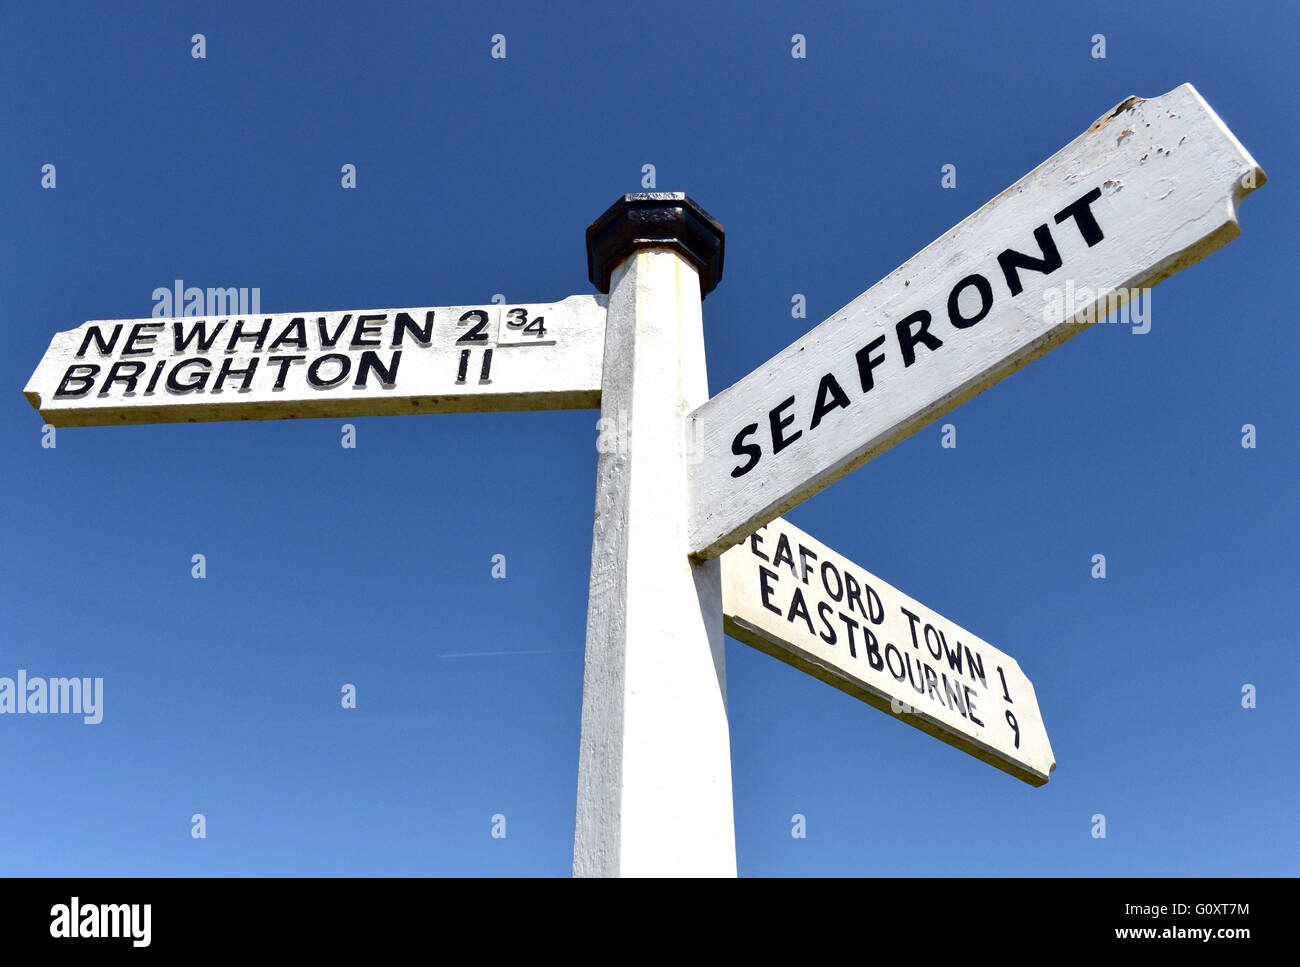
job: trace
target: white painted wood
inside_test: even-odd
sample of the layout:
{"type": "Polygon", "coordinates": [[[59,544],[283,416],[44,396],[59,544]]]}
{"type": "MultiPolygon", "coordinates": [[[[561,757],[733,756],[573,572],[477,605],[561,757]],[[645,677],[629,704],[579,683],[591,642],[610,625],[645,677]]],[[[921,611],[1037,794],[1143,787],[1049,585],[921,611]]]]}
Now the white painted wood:
{"type": "Polygon", "coordinates": [[[707,398],[699,282],[696,270],[672,251],[642,248],[621,264],[613,274],[605,350],[602,418],[606,443],[599,456],[584,682],[574,860],[574,876],[735,876],[736,868],[719,562],[693,563],[687,557],[686,454],[681,435],[685,416],[707,398]]]}
{"type": "Polygon", "coordinates": [[[723,607],[726,633],[1036,787],[1045,784],[1056,765],[1033,687],[1016,660],[828,548],[780,517],[722,555],[723,607]]]}
{"type": "Polygon", "coordinates": [[[71,426],[311,417],[345,417],[444,412],[586,408],[599,406],[606,297],[577,294],[554,304],[470,306],[277,314],[245,318],[185,318],[94,321],[55,336],[24,393],[52,426],[71,426]],[[110,376],[137,374],[134,386],[124,379],[109,383],[110,376]],[[71,374],[66,391],[79,391],[59,398],[60,385],[71,374]],[[217,390],[223,366],[230,371],[217,390]],[[264,339],[232,337],[258,335],[265,327],[264,339]],[[247,378],[238,373],[253,366],[247,378]]]}
{"type": "Polygon", "coordinates": [[[693,414],[703,459],[692,469],[691,548],[700,558],[713,558],[751,532],[1085,328],[1104,295],[1148,287],[1208,255],[1238,235],[1237,204],[1266,178],[1262,170],[1189,84],[1152,100],[1128,98],[1058,153],[777,356],[703,405],[693,414]],[[1009,250],[1047,260],[1034,231],[1046,232],[1062,263],[1050,273],[1000,265],[999,255],[1009,250]],[[913,365],[907,365],[898,326],[922,310],[930,314],[928,333],[940,346],[915,345],[913,365]],[[982,306],[978,283],[958,284],[975,274],[987,281],[991,306],[987,315],[964,328],[950,321],[949,298],[956,289],[958,320],[975,318],[982,306]],[[751,457],[737,454],[737,437],[749,426],[754,430],[738,442],[761,447],[759,462],[737,477],[751,457]],[[1066,299],[1067,286],[1075,301],[1070,318],[1060,318],[1049,289],[1066,299]],[[1100,195],[1073,214],[1057,215],[1097,191],[1100,195]],[[863,352],[872,383],[865,389],[857,353],[863,352]],[[1102,236],[1088,240],[1090,214],[1102,236]],[[1012,274],[1024,288],[1012,295],[1012,274]],[[838,389],[847,405],[836,406],[838,389]]]}

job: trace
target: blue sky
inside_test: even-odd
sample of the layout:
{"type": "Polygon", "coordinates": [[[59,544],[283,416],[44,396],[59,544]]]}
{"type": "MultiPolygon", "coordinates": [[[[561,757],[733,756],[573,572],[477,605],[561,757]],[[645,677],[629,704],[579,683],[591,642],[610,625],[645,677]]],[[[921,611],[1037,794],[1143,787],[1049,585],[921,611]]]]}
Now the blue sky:
{"type": "Polygon", "coordinates": [[[596,411],[357,419],[357,449],[340,448],[340,420],[66,429],[42,449],[40,419],[20,393],[52,335],[89,319],[149,317],[159,285],[259,287],[264,312],[553,300],[588,291],[583,230],[654,163],[659,190],[685,190],[727,227],[726,275],[704,306],[710,385],[716,393],[774,354],[1067,143],[1122,99],[1193,83],[1271,177],[1241,208],[1242,237],[1153,291],[1151,332],[1098,325],[957,410],[955,451],[933,425],[787,514],[792,523],[1016,658],[1034,683],[1059,766],[1049,785],[1035,790],[738,642],[727,642],[737,852],[740,874],[1294,874],[1300,871],[1297,759],[1295,308],[1295,5],[1269,4],[1252,15],[1214,3],[969,4],[401,4],[8,5],[0,33],[3,316],[0,495],[0,674],[103,676],[104,721],[92,727],[71,716],[1,716],[0,874],[568,874],[571,858],[596,449],[596,411]],[[358,708],[340,708],[341,684],[357,685],[358,708]],[[357,189],[340,188],[340,166],[357,165],[357,189]],[[792,294],[807,295],[808,318],[790,318],[792,294]],[[957,189],[940,187],[941,165],[957,165],[957,189]],[[508,578],[491,579],[492,555],[506,554],[508,578]],[[807,36],[807,59],[790,57],[792,34],[807,36]],[[194,553],[207,556],[207,579],[190,578],[194,553]],[[1095,553],[1107,555],[1107,579],[1090,578],[1095,553]],[[791,837],[792,814],[807,816],[807,839],[791,837]],[[207,58],[191,58],[192,34],[206,35],[207,58]],[[507,36],[507,58],[489,57],[495,33],[507,36]],[[190,837],[192,814],[206,816],[207,838],[190,837]],[[1257,708],[1241,708],[1243,684],[1257,686],[1257,708]],[[45,163],[57,166],[57,188],[40,188],[45,163]],[[1257,427],[1257,448],[1240,446],[1244,423],[1257,427]],[[1106,815],[1106,839],[1091,836],[1093,814],[1106,815]],[[1106,35],[1106,59],[1090,56],[1095,33],[1106,35]]]}

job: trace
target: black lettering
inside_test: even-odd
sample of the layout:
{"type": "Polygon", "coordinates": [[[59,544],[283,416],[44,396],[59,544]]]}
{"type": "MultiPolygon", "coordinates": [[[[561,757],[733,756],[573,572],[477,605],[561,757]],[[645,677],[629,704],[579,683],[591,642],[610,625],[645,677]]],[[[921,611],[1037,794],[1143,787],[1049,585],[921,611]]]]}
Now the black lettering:
{"type": "Polygon", "coordinates": [[[884,665],[879,648],[879,641],[870,629],[863,627],[867,657],[870,667],[877,671],[883,670],[884,665]]]}
{"type": "Polygon", "coordinates": [[[238,377],[242,384],[238,387],[241,392],[250,390],[251,383],[259,361],[259,357],[253,357],[247,366],[241,369],[233,369],[232,364],[236,361],[232,358],[224,359],[217,377],[213,384],[212,393],[221,391],[227,378],[231,376],[238,377]]]}
{"type": "Polygon", "coordinates": [[[945,637],[943,641],[944,648],[950,669],[959,674],[962,672],[962,647],[959,641],[954,649],[949,648],[945,637]]]}
{"type": "Polygon", "coordinates": [[[1008,689],[1005,675],[1001,666],[997,666],[996,670],[1000,678],[1005,700],[1009,703],[1013,703],[1008,689]]]}
{"type": "Polygon", "coordinates": [[[291,343],[295,348],[303,350],[308,349],[305,331],[305,317],[295,317],[273,341],[269,347],[270,352],[276,351],[283,343],[291,343]]]}
{"type": "Polygon", "coordinates": [[[783,615],[781,609],[771,604],[770,599],[774,590],[769,580],[779,580],[779,575],[774,571],[760,565],[759,569],[760,579],[760,593],[763,606],[768,610],[778,615],[783,615]]]}
{"type": "Polygon", "coordinates": [[[910,367],[915,361],[915,345],[920,342],[933,352],[942,346],[942,341],[927,331],[932,318],[928,311],[920,310],[899,321],[895,327],[905,367],[910,367]],[[915,320],[921,324],[915,334],[911,330],[911,325],[915,320]]]}
{"type": "Polygon", "coordinates": [[[852,617],[841,612],[837,612],[839,618],[844,622],[847,633],[850,656],[856,658],[857,654],[855,640],[853,631],[860,626],[852,617]]]}
{"type": "Polygon", "coordinates": [[[332,336],[328,333],[326,325],[326,316],[318,317],[318,332],[322,348],[335,348],[351,319],[351,312],[343,315],[342,319],[332,336]]]}
{"type": "Polygon", "coordinates": [[[191,324],[188,337],[184,335],[185,324],[180,322],[173,323],[174,339],[174,349],[176,353],[185,352],[191,342],[196,342],[198,352],[209,352],[226,323],[224,320],[217,324],[210,337],[207,334],[206,321],[201,321],[191,324]]]}
{"type": "Polygon", "coordinates": [[[829,604],[823,601],[818,603],[817,610],[826,630],[819,633],[819,637],[828,644],[832,645],[836,644],[837,636],[830,619],[829,614],[832,610],[829,604]]]}
{"type": "Polygon", "coordinates": [[[916,628],[917,623],[919,620],[918,616],[913,614],[904,607],[900,606],[900,610],[909,620],[913,646],[919,650],[919,643],[916,628]]]}
{"type": "Polygon", "coordinates": [[[170,392],[179,393],[186,393],[204,390],[210,375],[211,365],[208,360],[201,357],[192,357],[177,364],[166,377],[166,387],[170,392]],[[193,378],[187,383],[179,383],[178,376],[186,366],[194,366],[201,367],[203,371],[195,374],[193,378]]]}
{"type": "Polygon", "coordinates": [[[1089,206],[1101,197],[1101,189],[1097,186],[1089,192],[1053,216],[1058,225],[1068,218],[1074,219],[1086,244],[1091,247],[1103,240],[1104,235],[1092,213],[1089,206]]]}
{"type": "Polygon", "coordinates": [[[993,296],[991,285],[983,275],[973,274],[965,277],[954,286],[950,293],[947,304],[949,320],[953,326],[959,329],[966,329],[976,324],[988,315],[992,308],[993,296]],[[979,291],[982,306],[974,317],[968,318],[962,316],[959,303],[961,293],[967,287],[973,285],[979,291]]]}
{"type": "Polygon", "coordinates": [[[784,563],[788,565],[792,576],[798,579],[798,575],[795,569],[793,556],[789,539],[787,535],[783,533],[779,535],[776,551],[773,556],[773,566],[779,566],[784,563]]]}
{"type": "Polygon", "coordinates": [[[821,571],[821,575],[823,586],[827,593],[834,601],[839,602],[842,597],[844,589],[842,580],[838,571],[832,561],[828,560],[822,563],[821,571]],[[828,568],[831,573],[835,575],[836,585],[836,589],[832,592],[827,576],[828,568]]]}
{"type": "Polygon", "coordinates": [[[806,586],[808,583],[808,577],[812,570],[807,561],[810,556],[815,561],[818,556],[815,552],[807,548],[800,544],[798,547],[800,560],[801,576],[802,581],[806,586]]]}
{"type": "Polygon", "coordinates": [[[969,646],[965,646],[967,658],[967,666],[968,672],[973,679],[978,679],[982,686],[987,687],[982,657],[973,654],[969,646]]]}
{"type": "Polygon", "coordinates": [[[938,693],[938,678],[933,668],[926,662],[924,669],[927,690],[931,697],[938,701],[942,705],[944,704],[943,699],[938,693]]]}
{"type": "Polygon", "coordinates": [[[122,351],[122,355],[147,355],[153,352],[152,344],[157,338],[156,334],[142,332],[146,329],[162,330],[164,323],[137,323],[132,329],[122,351]],[[135,348],[137,341],[141,341],[146,348],[135,348]]]}
{"type": "Polygon", "coordinates": [[[919,659],[915,662],[916,670],[914,677],[912,671],[913,663],[909,655],[904,655],[907,663],[908,680],[915,691],[924,696],[925,692],[925,681],[922,664],[919,659]]]}
{"type": "Polygon", "coordinates": [[[317,389],[324,389],[339,385],[347,376],[351,367],[351,359],[345,355],[336,353],[322,355],[309,365],[307,373],[308,384],[317,389]],[[320,377],[320,370],[324,363],[331,360],[338,361],[340,368],[339,372],[333,379],[325,380],[320,377]]]}
{"type": "MultiPolygon", "coordinates": [[[[1007,248],[998,255],[997,259],[1002,270],[1009,290],[1013,297],[1020,294],[1024,289],[1017,270],[1023,269],[1050,274],[1061,267],[1062,260],[1048,227],[1045,223],[1034,230],[1034,237],[1041,251],[1042,257],[1036,258],[1007,248]]],[[[991,303],[991,291],[986,300],[991,303]]],[[[950,313],[953,304],[950,298],[950,313]]]]}
{"type": "Polygon", "coordinates": [[[782,412],[792,406],[796,399],[792,395],[770,411],[768,415],[774,454],[778,453],[801,437],[803,430],[797,431],[788,437],[782,436],[782,430],[794,422],[794,415],[782,418],[782,412]]]}
{"type": "Polygon", "coordinates": [[[415,340],[423,347],[428,347],[431,343],[435,311],[427,311],[425,324],[422,329],[417,326],[409,313],[404,312],[398,313],[394,327],[392,347],[402,346],[404,334],[409,332],[415,340]]]}
{"type": "Polygon", "coordinates": [[[398,350],[393,352],[390,366],[386,368],[381,365],[379,355],[372,350],[366,350],[362,354],[358,364],[357,374],[354,383],[354,388],[363,388],[367,386],[369,374],[373,371],[379,378],[380,384],[385,388],[392,388],[395,384],[402,351],[398,350]]]}
{"type": "Polygon", "coordinates": [[[255,339],[254,351],[261,351],[263,344],[273,320],[270,318],[266,318],[261,328],[255,333],[243,333],[244,320],[236,320],[235,325],[227,346],[227,352],[235,352],[236,344],[242,339],[255,339]]]}
{"type": "Polygon", "coordinates": [[[893,644],[887,642],[885,646],[885,662],[892,676],[901,683],[905,680],[906,674],[904,670],[904,654],[893,644]],[[894,664],[890,656],[898,658],[898,671],[894,671],[894,664]]]}
{"type": "Polygon", "coordinates": [[[144,362],[137,360],[115,362],[110,369],[107,378],[101,387],[98,396],[107,396],[111,385],[115,382],[121,382],[126,386],[124,393],[134,393],[137,380],[147,367],[144,362]],[[128,367],[133,368],[128,372],[122,372],[128,367]]]}
{"type": "Polygon", "coordinates": [[[94,378],[100,370],[100,366],[95,364],[78,364],[69,366],[54,395],[55,399],[82,397],[93,387],[94,378]],[[84,384],[79,388],[74,390],[69,387],[73,381],[84,384]],[[87,370],[88,372],[80,374],[74,373],[75,370],[87,370]]]}
{"type": "Polygon", "coordinates": [[[926,640],[927,648],[937,661],[943,657],[943,648],[941,643],[943,636],[941,632],[933,626],[927,623],[924,627],[923,633],[926,640]]]}
{"type": "Polygon", "coordinates": [[[984,723],[976,717],[974,701],[975,695],[970,687],[963,685],[966,702],[967,718],[976,725],[983,727],[984,723]]]}
{"type": "Polygon", "coordinates": [[[458,323],[462,325],[469,321],[474,321],[474,325],[457,339],[456,343],[466,343],[487,342],[490,334],[484,331],[489,319],[488,313],[482,310],[471,310],[463,314],[458,323]]]}
{"type": "Polygon", "coordinates": [[[381,341],[377,338],[373,341],[365,341],[367,337],[373,336],[377,337],[380,330],[378,323],[386,319],[386,314],[371,314],[367,315],[360,315],[357,320],[350,346],[354,348],[375,347],[381,345],[381,341]]]}
{"type": "Polygon", "coordinates": [[[879,596],[870,585],[863,583],[863,589],[866,596],[868,612],[868,616],[872,623],[879,625],[884,622],[884,611],[883,604],[879,596]]]}
{"type": "Polygon", "coordinates": [[[768,557],[759,550],[759,546],[763,539],[760,531],[756,531],[751,535],[750,542],[751,551],[753,555],[764,561],[769,561],[768,557]]]}
{"type": "Polygon", "coordinates": [[[871,616],[867,609],[862,605],[861,594],[862,590],[857,581],[851,574],[845,572],[844,577],[845,584],[847,591],[847,604],[851,613],[855,604],[859,612],[866,618],[870,620],[871,616]]]}
{"type": "Polygon", "coordinates": [[[874,385],[873,372],[874,368],[882,364],[886,358],[882,355],[872,357],[871,353],[885,343],[886,337],[881,335],[857,351],[855,355],[860,379],[861,388],[864,393],[870,391],[874,385]]]}
{"type": "Polygon", "coordinates": [[[306,359],[306,355],[293,355],[289,356],[281,355],[278,355],[269,357],[269,363],[280,363],[280,368],[273,388],[277,390],[283,390],[288,370],[290,365],[295,362],[300,362],[306,359]]]}
{"type": "Polygon", "coordinates": [[[947,702],[945,704],[950,708],[956,708],[964,717],[968,714],[960,682],[954,687],[949,681],[946,674],[941,674],[942,681],[947,702]]]}
{"type": "Polygon", "coordinates": [[[806,624],[810,634],[815,634],[815,632],[809,612],[801,590],[796,588],[793,593],[791,604],[786,620],[792,625],[796,616],[802,619],[806,624]]]}
{"type": "Polygon", "coordinates": [[[123,326],[119,324],[114,327],[111,337],[106,344],[99,326],[92,326],[88,328],[80,348],[76,354],[77,358],[83,358],[92,339],[97,343],[99,355],[107,355],[111,353],[123,326]]]}
{"type": "Polygon", "coordinates": [[[822,378],[818,390],[818,394],[810,424],[810,430],[816,428],[827,413],[838,407],[848,407],[851,402],[832,373],[827,373],[822,378]],[[829,393],[830,400],[826,399],[829,393]]]}
{"type": "Polygon", "coordinates": [[[145,395],[152,395],[158,382],[166,363],[166,359],[160,359],[156,362],[154,371],[144,391],[145,395]]]}
{"type": "Polygon", "coordinates": [[[757,431],[759,425],[755,423],[746,426],[733,438],[732,453],[737,456],[748,456],[748,462],[732,469],[730,473],[733,478],[738,478],[749,472],[760,461],[762,453],[760,446],[754,443],[744,444],[743,440],[757,431]]]}

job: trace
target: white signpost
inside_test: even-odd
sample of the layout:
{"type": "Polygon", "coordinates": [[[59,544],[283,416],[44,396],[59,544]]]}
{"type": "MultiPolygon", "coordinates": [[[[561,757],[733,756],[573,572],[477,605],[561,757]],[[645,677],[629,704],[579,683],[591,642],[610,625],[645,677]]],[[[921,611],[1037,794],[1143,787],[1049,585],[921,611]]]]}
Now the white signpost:
{"type": "Polygon", "coordinates": [[[723,614],[726,633],[1036,787],[1046,783],[1056,765],[1032,684],[1012,658],[823,545],[780,517],[722,555],[723,614]]]}
{"type": "Polygon", "coordinates": [[[1190,84],[1148,101],[1131,97],[1103,116],[1077,139],[806,335],[691,414],[703,456],[692,468],[691,552],[710,559],[769,521],[1105,316],[1107,309],[1208,255],[1239,235],[1236,209],[1243,196],[1265,181],[1265,174],[1190,84]],[[1065,315],[1067,283],[1073,304],[1065,315]]]}
{"type": "Polygon", "coordinates": [[[599,405],[606,298],[577,294],[555,304],[470,306],[282,314],[267,316],[96,321],[56,335],[24,393],[51,426],[67,426],[312,417],[357,417],[406,413],[587,408],[599,405]]]}
{"type": "Polygon", "coordinates": [[[1012,659],[780,520],[777,515],[1080,330],[1104,296],[1154,284],[1236,237],[1236,203],[1265,176],[1190,85],[1151,101],[1129,98],[1058,154],[770,362],[710,400],[707,393],[701,301],[722,278],[723,228],[683,194],[627,194],[587,229],[588,275],[605,297],[574,296],[557,303],[96,322],[56,335],[24,392],[49,424],[64,426],[599,406],[618,444],[599,447],[574,845],[574,875],[735,875],[735,859],[723,628],[749,643],[1033,785],[1045,783],[1055,764],[1031,684],[1012,659]],[[1072,282],[1075,307],[1061,319],[1044,314],[1049,289],[1072,282]]]}

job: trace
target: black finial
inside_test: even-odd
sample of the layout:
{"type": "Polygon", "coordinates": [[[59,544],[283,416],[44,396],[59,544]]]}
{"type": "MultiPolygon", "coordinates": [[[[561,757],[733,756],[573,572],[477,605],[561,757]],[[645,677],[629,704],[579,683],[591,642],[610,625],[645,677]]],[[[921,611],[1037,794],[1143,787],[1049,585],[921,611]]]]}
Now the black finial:
{"type": "Polygon", "coordinates": [[[655,247],[673,249],[697,268],[703,298],[716,287],[722,277],[724,242],[724,227],[682,192],[627,193],[595,221],[586,231],[589,277],[599,291],[608,293],[613,270],[637,249],[655,247]]]}

